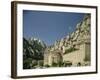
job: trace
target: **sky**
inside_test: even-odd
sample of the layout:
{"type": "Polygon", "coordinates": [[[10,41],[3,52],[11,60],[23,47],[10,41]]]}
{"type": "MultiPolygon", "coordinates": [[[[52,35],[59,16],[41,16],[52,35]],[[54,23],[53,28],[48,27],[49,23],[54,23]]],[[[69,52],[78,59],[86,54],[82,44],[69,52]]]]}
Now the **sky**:
{"type": "Polygon", "coordinates": [[[76,24],[82,21],[85,14],[83,13],[77,13],[63,12],[59,12],[43,11],[39,11],[27,10],[23,10],[23,36],[27,39],[32,38],[30,37],[37,38],[43,41],[48,45],[52,45],[56,40],[61,40],[59,39],[63,38],[72,32],[75,31],[76,27],[76,24]]]}

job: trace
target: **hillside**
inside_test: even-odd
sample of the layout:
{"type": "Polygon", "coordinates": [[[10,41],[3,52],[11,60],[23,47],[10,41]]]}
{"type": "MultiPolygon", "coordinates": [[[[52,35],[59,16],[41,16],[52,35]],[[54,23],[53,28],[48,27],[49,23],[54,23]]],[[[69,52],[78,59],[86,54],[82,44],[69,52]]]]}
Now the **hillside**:
{"type": "Polygon", "coordinates": [[[91,37],[91,32],[90,34],[91,30],[90,32],[91,28],[90,26],[92,25],[90,25],[91,21],[90,23],[91,17],[88,13],[87,15],[85,15],[81,23],[80,21],[76,26],[76,30],[70,34],[59,40],[57,40],[51,48],[51,50],[55,50],[58,49],[62,51],[62,53],[69,52],[72,50],[73,51],[78,49],[78,48],[77,44],[82,43],[86,41],[90,41],[91,37]]]}
{"type": "Polygon", "coordinates": [[[30,38],[32,39],[26,40],[24,37],[23,39],[23,59],[24,63],[23,61],[24,68],[23,66],[24,69],[34,68],[32,67],[33,63],[31,62],[35,62],[36,66],[37,65],[39,60],[43,60],[43,54],[46,47],[46,46],[44,42],[40,40],[35,38],[30,38]]]}

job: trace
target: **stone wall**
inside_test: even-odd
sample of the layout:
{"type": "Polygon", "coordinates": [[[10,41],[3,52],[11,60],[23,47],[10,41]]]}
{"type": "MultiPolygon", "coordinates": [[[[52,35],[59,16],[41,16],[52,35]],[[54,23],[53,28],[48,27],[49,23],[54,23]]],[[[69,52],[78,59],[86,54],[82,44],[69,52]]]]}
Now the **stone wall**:
{"type": "Polygon", "coordinates": [[[72,52],[64,55],[63,58],[63,62],[67,62],[68,61],[72,62],[72,66],[78,66],[79,62],[81,65],[81,66],[90,65],[90,43],[84,43],[79,45],[80,47],[80,49],[72,52]],[[88,64],[86,63],[89,62],[88,64]],[[86,59],[86,60],[85,61],[85,59],[86,59]]]}

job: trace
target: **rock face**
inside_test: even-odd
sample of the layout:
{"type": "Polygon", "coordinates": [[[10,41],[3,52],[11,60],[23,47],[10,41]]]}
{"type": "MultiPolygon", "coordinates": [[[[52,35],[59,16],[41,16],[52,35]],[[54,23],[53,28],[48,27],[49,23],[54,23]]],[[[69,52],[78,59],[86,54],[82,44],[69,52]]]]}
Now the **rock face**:
{"type": "MultiPolygon", "coordinates": [[[[35,38],[30,38],[32,39],[26,40],[24,37],[23,40],[23,68],[25,69],[36,68],[34,67],[39,65],[39,63],[44,63],[41,61],[43,61],[44,51],[46,47],[45,43],[44,42],[40,40],[35,38]]],[[[41,65],[42,65],[43,64],[41,64],[41,65]]]]}
{"type": "Polygon", "coordinates": [[[63,54],[65,52],[65,48],[68,49],[72,47],[76,47],[77,49],[77,44],[80,43],[82,43],[86,41],[90,41],[91,37],[90,29],[91,31],[90,27],[91,28],[90,26],[92,25],[90,25],[91,19],[90,15],[85,15],[85,16],[82,22],[78,23],[76,26],[76,30],[69,35],[64,38],[63,38],[59,41],[55,42],[54,48],[56,49],[60,48],[58,49],[63,50],[63,54]]]}
{"type": "MultiPolygon", "coordinates": [[[[91,18],[90,14],[86,14],[88,15],[85,15],[83,21],[77,24],[76,26],[76,30],[70,34],[68,35],[64,38],[62,38],[62,39],[55,42],[54,45],[47,49],[49,50],[46,52],[45,51],[44,58],[44,65],[49,64],[47,65],[51,65],[52,61],[53,58],[50,57],[49,59],[49,56],[53,56],[51,55],[56,54],[57,56],[57,52],[55,51],[59,51],[60,55],[58,56],[62,56],[63,60],[63,62],[67,62],[65,61],[69,62],[68,61],[75,65],[81,64],[83,65],[85,64],[85,60],[89,62],[89,64],[86,65],[90,65],[90,46],[91,44],[90,45],[91,41],[90,43],[91,39],[91,18]],[[46,59],[47,56],[48,58],[46,59]],[[52,50],[52,54],[51,52],[52,50]],[[73,58],[74,57],[76,58],[73,58]]],[[[59,57],[58,61],[59,63],[59,59],[60,59],[59,57]]]]}

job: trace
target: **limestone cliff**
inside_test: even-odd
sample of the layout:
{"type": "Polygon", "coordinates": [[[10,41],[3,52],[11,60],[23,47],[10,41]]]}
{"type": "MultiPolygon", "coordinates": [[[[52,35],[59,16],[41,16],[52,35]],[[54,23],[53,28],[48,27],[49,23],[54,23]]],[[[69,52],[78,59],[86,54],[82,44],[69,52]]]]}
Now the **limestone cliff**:
{"type": "Polygon", "coordinates": [[[86,14],[88,15],[85,15],[81,23],[80,21],[76,26],[76,30],[70,34],[66,36],[66,37],[61,39],[61,40],[56,41],[52,47],[51,46],[51,50],[53,50],[58,49],[62,51],[63,54],[66,50],[67,50],[71,48],[79,49],[78,48],[77,44],[79,44],[85,42],[90,42],[91,36],[91,32],[90,34],[91,30],[91,18],[90,14],[86,14]]]}

